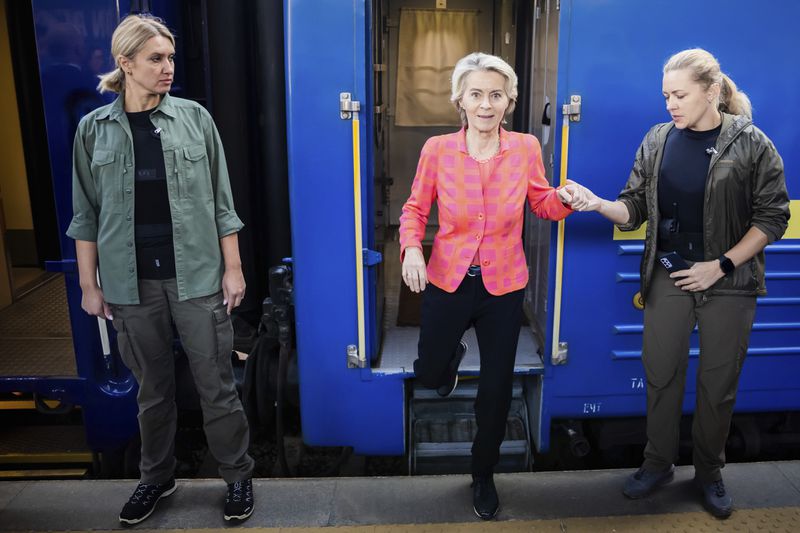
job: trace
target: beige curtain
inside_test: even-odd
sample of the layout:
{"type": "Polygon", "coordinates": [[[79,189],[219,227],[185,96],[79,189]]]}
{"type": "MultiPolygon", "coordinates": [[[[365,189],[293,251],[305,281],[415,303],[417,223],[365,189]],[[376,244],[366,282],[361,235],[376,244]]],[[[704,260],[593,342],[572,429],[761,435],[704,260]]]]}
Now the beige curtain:
{"type": "Polygon", "coordinates": [[[452,71],[457,60],[478,49],[478,22],[477,11],[465,11],[402,9],[400,13],[395,126],[431,126],[460,125],[460,120],[457,112],[449,101],[452,71]]]}

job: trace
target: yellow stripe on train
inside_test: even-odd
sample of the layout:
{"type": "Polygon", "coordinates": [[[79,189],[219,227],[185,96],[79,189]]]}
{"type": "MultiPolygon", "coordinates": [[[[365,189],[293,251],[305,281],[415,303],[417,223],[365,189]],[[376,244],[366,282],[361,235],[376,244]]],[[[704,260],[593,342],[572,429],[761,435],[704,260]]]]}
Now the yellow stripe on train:
{"type": "MultiPolygon", "coordinates": [[[[800,239],[800,200],[790,200],[790,209],[791,217],[786,231],[782,238],[785,239],[800,239]]],[[[644,240],[645,236],[646,222],[638,230],[625,232],[621,231],[615,226],[613,232],[613,240],[644,240]]]]}

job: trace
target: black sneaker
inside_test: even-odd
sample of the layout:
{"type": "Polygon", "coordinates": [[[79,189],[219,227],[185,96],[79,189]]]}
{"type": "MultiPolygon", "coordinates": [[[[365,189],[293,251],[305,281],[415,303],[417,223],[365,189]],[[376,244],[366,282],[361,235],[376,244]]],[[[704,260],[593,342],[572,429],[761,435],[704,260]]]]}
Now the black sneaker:
{"type": "Polygon", "coordinates": [[[658,488],[672,481],[674,477],[674,465],[670,465],[666,470],[660,471],[654,471],[641,468],[627,478],[623,488],[623,494],[630,499],[638,499],[646,496],[658,488]]]}
{"type": "Polygon", "coordinates": [[[729,517],[732,513],[732,499],[727,492],[722,479],[708,483],[702,483],[695,477],[696,483],[703,493],[705,507],[711,514],[717,518],[724,519],[729,517]]]}
{"type": "Polygon", "coordinates": [[[495,517],[499,509],[499,498],[493,480],[493,476],[487,476],[473,477],[473,481],[472,485],[473,491],[473,507],[474,511],[478,517],[484,520],[490,520],[495,517]]]}
{"type": "Polygon", "coordinates": [[[438,387],[437,390],[438,395],[442,397],[447,397],[456,389],[458,382],[458,368],[465,355],[468,348],[467,344],[461,339],[454,355],[451,360],[448,369],[448,379],[446,383],[438,387]]]}
{"type": "Polygon", "coordinates": [[[151,515],[155,509],[157,503],[161,498],[166,497],[174,493],[177,488],[174,477],[167,482],[160,484],[149,484],[139,483],[136,489],[128,501],[124,506],[119,516],[119,521],[123,524],[133,525],[143,521],[151,515]]]}
{"type": "Polygon", "coordinates": [[[252,479],[250,478],[243,481],[236,482],[228,485],[226,500],[224,510],[224,520],[229,521],[234,520],[239,521],[243,521],[250,517],[254,509],[254,499],[253,494],[252,479]]]}

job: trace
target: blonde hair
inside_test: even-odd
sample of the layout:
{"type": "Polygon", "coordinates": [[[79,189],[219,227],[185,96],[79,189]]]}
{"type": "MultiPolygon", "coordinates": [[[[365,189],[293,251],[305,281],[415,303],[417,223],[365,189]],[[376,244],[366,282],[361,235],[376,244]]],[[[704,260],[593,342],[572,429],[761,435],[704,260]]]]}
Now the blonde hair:
{"type": "Polygon", "coordinates": [[[109,72],[99,76],[100,81],[97,88],[101,93],[108,92],[123,93],[125,85],[125,74],[118,61],[120,55],[132,59],[144,46],[147,41],[153,37],[162,36],[166,38],[175,46],[175,38],[162,19],[148,14],[127,15],[119,24],[112,35],[111,46],[111,52],[115,62],[116,68],[109,72]]]}
{"type": "Polygon", "coordinates": [[[466,79],[469,74],[476,71],[492,71],[501,74],[506,80],[504,89],[510,101],[509,105],[506,111],[507,116],[513,112],[518,95],[518,78],[512,67],[500,57],[478,52],[465,56],[456,63],[452,76],[451,101],[459,112],[462,124],[467,125],[466,111],[458,104],[465,92],[466,79]]]}
{"type": "Polygon", "coordinates": [[[749,99],[744,92],[739,91],[735,83],[725,74],[721,71],[719,63],[713,55],[704,49],[695,48],[685,50],[675,54],[666,62],[663,68],[664,73],[676,70],[687,69],[691,71],[694,81],[701,84],[706,90],[714,83],[720,83],[720,91],[718,109],[724,112],[752,117],[752,107],[749,99]]]}

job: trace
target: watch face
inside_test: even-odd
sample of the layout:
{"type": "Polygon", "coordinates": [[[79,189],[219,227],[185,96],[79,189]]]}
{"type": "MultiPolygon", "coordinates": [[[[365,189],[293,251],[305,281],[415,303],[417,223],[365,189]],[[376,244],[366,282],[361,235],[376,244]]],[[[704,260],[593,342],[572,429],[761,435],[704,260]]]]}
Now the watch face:
{"type": "Polygon", "coordinates": [[[722,270],[726,275],[729,274],[735,270],[735,267],[733,263],[730,259],[723,255],[719,258],[720,266],[722,270]]]}

